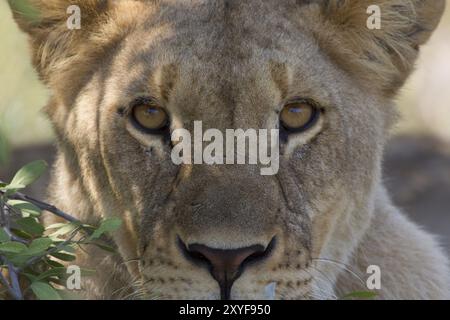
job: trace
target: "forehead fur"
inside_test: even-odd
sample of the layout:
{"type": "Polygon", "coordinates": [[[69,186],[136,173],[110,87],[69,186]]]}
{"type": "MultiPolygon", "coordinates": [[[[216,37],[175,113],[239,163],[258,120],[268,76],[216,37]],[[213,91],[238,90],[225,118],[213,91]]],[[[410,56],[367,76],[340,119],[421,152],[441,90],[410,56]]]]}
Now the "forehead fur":
{"type": "Polygon", "coordinates": [[[369,0],[360,1],[340,0],[325,1],[321,0],[248,1],[226,0],[217,1],[205,0],[181,1],[177,0],[45,0],[28,0],[39,13],[39,19],[31,21],[10,1],[20,26],[31,35],[35,63],[43,79],[56,89],[62,78],[85,77],[93,65],[99,54],[109,55],[113,49],[125,36],[138,27],[144,27],[150,32],[151,28],[179,25],[176,32],[202,32],[202,38],[208,39],[207,34],[217,34],[229,43],[217,51],[216,55],[234,54],[236,59],[244,58],[246,43],[258,43],[261,47],[275,46],[279,37],[286,33],[301,33],[313,36],[321,48],[335,63],[372,89],[391,97],[403,83],[411,71],[420,45],[424,43],[438,24],[445,5],[445,0],[436,0],[429,2],[414,0],[383,0],[376,3],[381,9],[382,29],[370,31],[367,27],[367,8],[374,4],[369,0]],[[66,24],[68,5],[77,5],[81,7],[82,21],[82,30],[68,30],[66,24]],[[76,75],[70,72],[74,63],[80,68],[76,75]],[[241,37],[240,43],[232,43],[237,37],[241,37]],[[209,29],[201,28],[207,25],[209,29]]]}

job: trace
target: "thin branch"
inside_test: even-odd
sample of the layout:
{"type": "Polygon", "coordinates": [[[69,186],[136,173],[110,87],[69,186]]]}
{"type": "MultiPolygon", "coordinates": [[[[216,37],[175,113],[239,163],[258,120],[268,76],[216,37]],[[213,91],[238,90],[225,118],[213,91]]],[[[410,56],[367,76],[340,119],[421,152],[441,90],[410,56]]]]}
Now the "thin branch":
{"type": "Polygon", "coordinates": [[[16,296],[16,292],[14,290],[9,284],[7,280],[3,274],[2,270],[0,268],[0,281],[6,289],[13,299],[18,300],[19,300],[20,297],[18,296],[16,296]]]}
{"type": "Polygon", "coordinates": [[[10,224],[11,210],[15,211],[13,210],[15,209],[11,207],[6,203],[0,200],[0,207],[1,205],[0,211],[2,219],[1,226],[6,233],[12,241],[20,242],[21,243],[26,244],[30,243],[28,241],[24,239],[13,234],[10,229],[10,224]]]}
{"type": "Polygon", "coordinates": [[[19,283],[17,275],[17,270],[12,265],[4,256],[0,256],[0,261],[1,263],[6,265],[8,269],[8,273],[11,279],[11,285],[3,274],[3,270],[1,268],[0,271],[0,281],[9,293],[13,299],[18,300],[23,300],[23,297],[21,291],[20,286],[18,286],[19,283]]]}
{"type": "Polygon", "coordinates": [[[77,223],[81,223],[79,220],[68,214],[55,207],[55,206],[41,201],[28,196],[21,193],[16,193],[13,195],[8,197],[13,200],[19,200],[29,202],[33,204],[42,210],[48,211],[56,215],[57,216],[62,218],[67,221],[77,223]]]}
{"type": "Polygon", "coordinates": [[[23,300],[22,290],[21,290],[19,281],[18,270],[14,267],[12,263],[8,262],[7,264],[8,266],[8,270],[10,277],[11,281],[12,289],[14,292],[14,298],[17,300],[23,300]]]}

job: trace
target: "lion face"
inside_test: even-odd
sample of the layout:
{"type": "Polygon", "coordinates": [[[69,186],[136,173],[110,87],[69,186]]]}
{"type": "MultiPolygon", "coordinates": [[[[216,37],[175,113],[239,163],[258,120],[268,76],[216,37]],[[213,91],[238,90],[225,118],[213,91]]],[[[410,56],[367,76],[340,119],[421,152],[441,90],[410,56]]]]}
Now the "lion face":
{"type": "MultiPolygon", "coordinates": [[[[87,1],[90,10],[105,11],[104,17],[89,23],[82,40],[72,39],[70,47],[49,52],[50,61],[39,70],[56,93],[47,111],[55,126],[61,151],[56,169],[59,188],[57,200],[88,221],[103,216],[121,216],[125,226],[113,238],[124,261],[135,259],[139,262],[128,268],[129,273],[140,281],[137,289],[142,295],[171,299],[288,299],[332,297],[337,271],[319,264],[327,259],[344,263],[369,223],[372,212],[374,190],[379,182],[380,162],[384,137],[393,117],[389,92],[378,79],[399,83],[406,77],[403,69],[392,76],[369,69],[360,72],[363,57],[347,62],[348,48],[330,48],[330,35],[342,36],[325,14],[327,10],[317,3],[266,1],[197,1],[193,2],[161,1],[158,5],[145,1],[122,1],[107,5],[105,1],[87,1]],[[228,129],[279,129],[279,169],[276,175],[260,175],[260,165],[215,164],[174,164],[170,156],[175,145],[170,134],[180,128],[193,134],[195,121],[201,121],[204,129],[216,129],[223,133],[228,129]],[[330,28],[320,34],[320,20],[330,28]],[[374,84],[366,80],[368,72],[373,72],[374,84]]],[[[394,67],[398,61],[377,52],[381,68],[388,61],[394,67]]]]}

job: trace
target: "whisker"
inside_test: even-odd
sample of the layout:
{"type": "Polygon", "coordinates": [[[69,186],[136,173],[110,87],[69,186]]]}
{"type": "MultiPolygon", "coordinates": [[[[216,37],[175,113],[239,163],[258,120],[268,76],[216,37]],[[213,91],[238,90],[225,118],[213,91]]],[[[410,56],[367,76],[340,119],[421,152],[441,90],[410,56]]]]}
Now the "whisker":
{"type": "Polygon", "coordinates": [[[343,263],[331,259],[321,258],[312,258],[313,261],[330,263],[340,267],[345,271],[347,272],[359,280],[364,287],[365,285],[365,281],[355,272],[350,269],[351,267],[343,263]]]}
{"type": "MultiPolygon", "coordinates": [[[[317,300],[327,300],[329,296],[335,296],[334,293],[326,291],[323,289],[316,286],[318,285],[314,285],[313,292],[312,290],[311,294],[314,295],[314,299],[320,298],[317,300]],[[315,291],[317,291],[325,293],[326,297],[319,296],[315,297],[315,291]]],[[[333,282],[322,272],[320,270],[314,269],[314,270],[319,272],[319,274],[318,275],[314,275],[309,271],[306,269],[303,270],[308,273],[312,279],[327,282],[332,286],[333,286],[333,282]],[[321,277],[318,276],[320,275],[321,277]]],[[[313,284],[315,283],[313,280],[313,284]]]]}

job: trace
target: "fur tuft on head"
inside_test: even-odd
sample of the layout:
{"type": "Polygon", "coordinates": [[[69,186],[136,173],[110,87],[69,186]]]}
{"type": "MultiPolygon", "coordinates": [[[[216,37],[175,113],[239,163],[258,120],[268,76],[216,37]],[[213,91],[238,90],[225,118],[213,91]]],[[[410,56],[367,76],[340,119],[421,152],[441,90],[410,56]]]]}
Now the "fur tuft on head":
{"type": "Polygon", "coordinates": [[[378,1],[364,0],[360,1],[346,0],[339,0],[323,1],[319,0],[311,2],[311,7],[321,19],[322,23],[312,23],[312,28],[317,27],[314,31],[319,43],[330,56],[345,69],[358,76],[360,80],[364,81],[388,96],[395,94],[405,81],[411,72],[418,54],[418,48],[427,41],[438,24],[445,8],[445,0],[420,1],[416,0],[386,0],[378,1]],[[380,9],[381,29],[371,29],[366,25],[371,13],[368,9],[374,5],[380,9]]]}
{"type": "Polygon", "coordinates": [[[102,22],[108,9],[109,0],[8,0],[15,19],[22,30],[29,34],[33,53],[33,62],[44,80],[47,80],[50,72],[57,71],[56,64],[62,60],[62,58],[73,56],[79,42],[88,37],[94,24],[102,22]],[[67,11],[72,4],[80,7],[82,27],[80,30],[73,30],[67,27],[67,22],[69,15],[67,11]]]}

